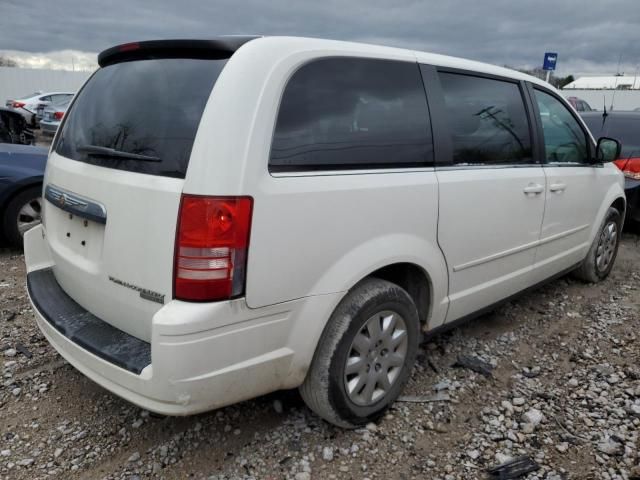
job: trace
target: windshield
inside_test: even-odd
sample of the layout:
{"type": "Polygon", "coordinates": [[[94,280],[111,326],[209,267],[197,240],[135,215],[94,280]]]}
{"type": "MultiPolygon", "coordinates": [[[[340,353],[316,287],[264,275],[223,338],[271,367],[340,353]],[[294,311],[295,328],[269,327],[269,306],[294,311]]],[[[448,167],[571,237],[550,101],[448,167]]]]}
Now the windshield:
{"type": "Polygon", "coordinates": [[[161,176],[184,178],[196,133],[205,106],[217,78],[227,60],[175,59],[150,59],[131,61],[107,66],[98,70],[82,89],[69,110],[55,148],[56,153],[71,159],[103,167],[161,176]],[[153,157],[159,160],[154,162],[138,161],[143,157],[153,157]]]}

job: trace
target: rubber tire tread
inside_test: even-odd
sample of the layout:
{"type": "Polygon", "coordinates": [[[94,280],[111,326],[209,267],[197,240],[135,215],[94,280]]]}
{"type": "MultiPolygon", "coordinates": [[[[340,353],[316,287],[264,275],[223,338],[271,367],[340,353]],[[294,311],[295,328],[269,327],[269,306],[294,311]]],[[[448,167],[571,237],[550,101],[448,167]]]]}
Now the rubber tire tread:
{"type": "Polygon", "coordinates": [[[620,237],[622,229],[622,218],[620,213],[615,207],[610,207],[607,212],[603,221],[583,262],[573,273],[573,276],[586,283],[596,283],[603,280],[608,277],[615,263],[620,242],[620,237]],[[611,219],[615,219],[618,227],[618,240],[616,244],[614,255],[608,268],[603,272],[598,272],[596,265],[596,253],[600,236],[605,226],[611,219]]]}
{"type": "Polygon", "coordinates": [[[304,382],[299,389],[302,397],[309,408],[328,422],[343,428],[356,428],[378,418],[395,400],[409,378],[417,353],[420,325],[417,309],[409,294],[396,284],[376,278],[367,278],[354,287],[345,297],[335,309],[324,330],[304,382]],[[405,368],[392,388],[393,395],[389,396],[372,412],[364,416],[357,413],[357,408],[351,409],[339,408],[333,400],[337,389],[342,387],[341,382],[336,381],[336,377],[341,378],[341,373],[336,370],[343,368],[335,364],[334,359],[339,353],[347,348],[344,338],[355,317],[364,310],[371,308],[372,303],[398,302],[405,305],[407,311],[405,320],[409,340],[405,368]]]}
{"type": "Polygon", "coordinates": [[[17,216],[21,208],[29,201],[42,196],[41,187],[29,187],[16,195],[9,201],[5,210],[4,211],[4,216],[2,220],[2,227],[4,237],[10,245],[19,248],[23,246],[23,239],[17,227],[17,216]]]}

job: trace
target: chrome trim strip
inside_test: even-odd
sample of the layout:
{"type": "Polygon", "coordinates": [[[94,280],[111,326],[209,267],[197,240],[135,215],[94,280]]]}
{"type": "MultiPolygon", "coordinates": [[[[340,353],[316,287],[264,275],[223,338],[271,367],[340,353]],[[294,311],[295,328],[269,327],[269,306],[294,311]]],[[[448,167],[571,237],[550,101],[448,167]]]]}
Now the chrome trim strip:
{"type": "Polygon", "coordinates": [[[432,167],[418,167],[396,168],[365,169],[325,170],[302,171],[280,172],[269,172],[269,176],[276,178],[301,177],[339,176],[354,175],[394,174],[401,173],[414,173],[435,172],[435,168],[431,166],[432,167]]]}
{"type": "Polygon", "coordinates": [[[500,170],[507,169],[538,168],[536,169],[542,168],[543,165],[539,163],[524,163],[522,164],[482,164],[448,165],[444,164],[436,165],[436,171],[448,171],[471,170],[500,170]]]}
{"type": "Polygon", "coordinates": [[[543,245],[562,238],[572,235],[588,228],[592,225],[586,224],[551,236],[550,236],[540,240],[538,245],[543,245]]]}
{"type": "Polygon", "coordinates": [[[493,261],[502,258],[536,247],[552,242],[579,232],[590,227],[589,223],[587,224],[539,240],[510,249],[479,259],[475,260],[453,267],[453,271],[457,272],[493,261]]]}
{"type": "Polygon", "coordinates": [[[45,188],[45,199],[55,206],[67,212],[102,224],[106,224],[107,216],[106,208],[101,204],[56,186],[52,184],[48,184],[45,188]]]}

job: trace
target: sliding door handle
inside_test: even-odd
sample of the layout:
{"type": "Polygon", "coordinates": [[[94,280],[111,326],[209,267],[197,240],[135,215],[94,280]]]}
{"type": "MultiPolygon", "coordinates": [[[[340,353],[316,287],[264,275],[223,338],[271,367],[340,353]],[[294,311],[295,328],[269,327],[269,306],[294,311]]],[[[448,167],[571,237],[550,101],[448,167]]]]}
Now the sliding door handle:
{"type": "Polygon", "coordinates": [[[523,189],[524,193],[528,195],[530,194],[535,195],[541,194],[544,190],[544,186],[540,184],[534,183],[530,183],[528,186],[523,189]]]}
{"type": "Polygon", "coordinates": [[[552,192],[563,192],[566,188],[567,187],[566,183],[562,182],[558,182],[550,185],[549,190],[552,192]]]}

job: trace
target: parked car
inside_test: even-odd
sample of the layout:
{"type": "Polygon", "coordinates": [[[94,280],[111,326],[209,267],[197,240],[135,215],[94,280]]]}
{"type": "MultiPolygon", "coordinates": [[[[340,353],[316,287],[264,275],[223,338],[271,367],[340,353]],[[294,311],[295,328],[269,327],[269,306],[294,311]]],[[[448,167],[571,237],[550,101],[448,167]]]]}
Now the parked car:
{"type": "Polygon", "coordinates": [[[619,159],[614,162],[622,171],[625,176],[625,191],[627,199],[627,207],[626,222],[640,224],[640,112],[630,112],[616,111],[605,114],[595,112],[591,113],[583,113],[582,117],[593,134],[597,136],[605,136],[612,137],[620,141],[622,145],[621,153],[619,159]]]}
{"type": "Polygon", "coordinates": [[[49,136],[53,136],[56,132],[69,105],[72,99],[70,98],[57,105],[50,105],[45,109],[40,122],[40,127],[43,134],[49,136]]]}
{"type": "Polygon", "coordinates": [[[569,103],[574,107],[576,111],[581,112],[587,112],[594,111],[587,102],[582,99],[579,98],[574,96],[571,96],[566,98],[569,103]]]}
{"type": "Polygon", "coordinates": [[[40,223],[42,202],[41,197],[42,183],[48,152],[46,148],[27,145],[17,145],[0,143],[0,236],[5,241],[14,246],[21,246],[24,232],[40,223]]]}
{"type": "Polygon", "coordinates": [[[37,92],[18,99],[11,99],[6,101],[6,106],[19,112],[31,126],[37,126],[37,109],[39,108],[44,109],[44,107],[52,103],[57,103],[67,98],[72,98],[74,94],[70,92],[49,92],[47,93],[37,92]]]}
{"type": "Polygon", "coordinates": [[[613,139],[600,139],[597,145],[581,119],[557,91],[541,80],[504,68],[428,53],[319,39],[224,37],[212,40],[147,41],[114,47],[98,55],[100,68],[87,82],[69,108],[51,151],[45,176],[44,223],[24,236],[28,289],[38,325],[55,348],[75,367],[105,388],[151,411],[172,415],[193,414],[280,389],[299,387],[306,404],[328,421],[346,427],[361,425],[381,415],[403,390],[417,355],[420,329],[435,332],[472,316],[532,286],[569,271],[592,283],[607,277],[615,262],[625,202],[622,173],[612,164],[620,145],[613,139]]]}
{"type": "Polygon", "coordinates": [[[73,97],[73,95],[58,95],[48,102],[40,102],[37,107],[36,112],[36,120],[39,125],[45,117],[45,113],[49,108],[53,108],[54,110],[58,107],[65,107],[69,104],[73,97]]]}
{"type": "Polygon", "coordinates": [[[11,109],[0,107],[0,143],[21,144],[32,144],[34,141],[34,136],[33,132],[28,126],[23,116],[17,112],[11,109]]]}

